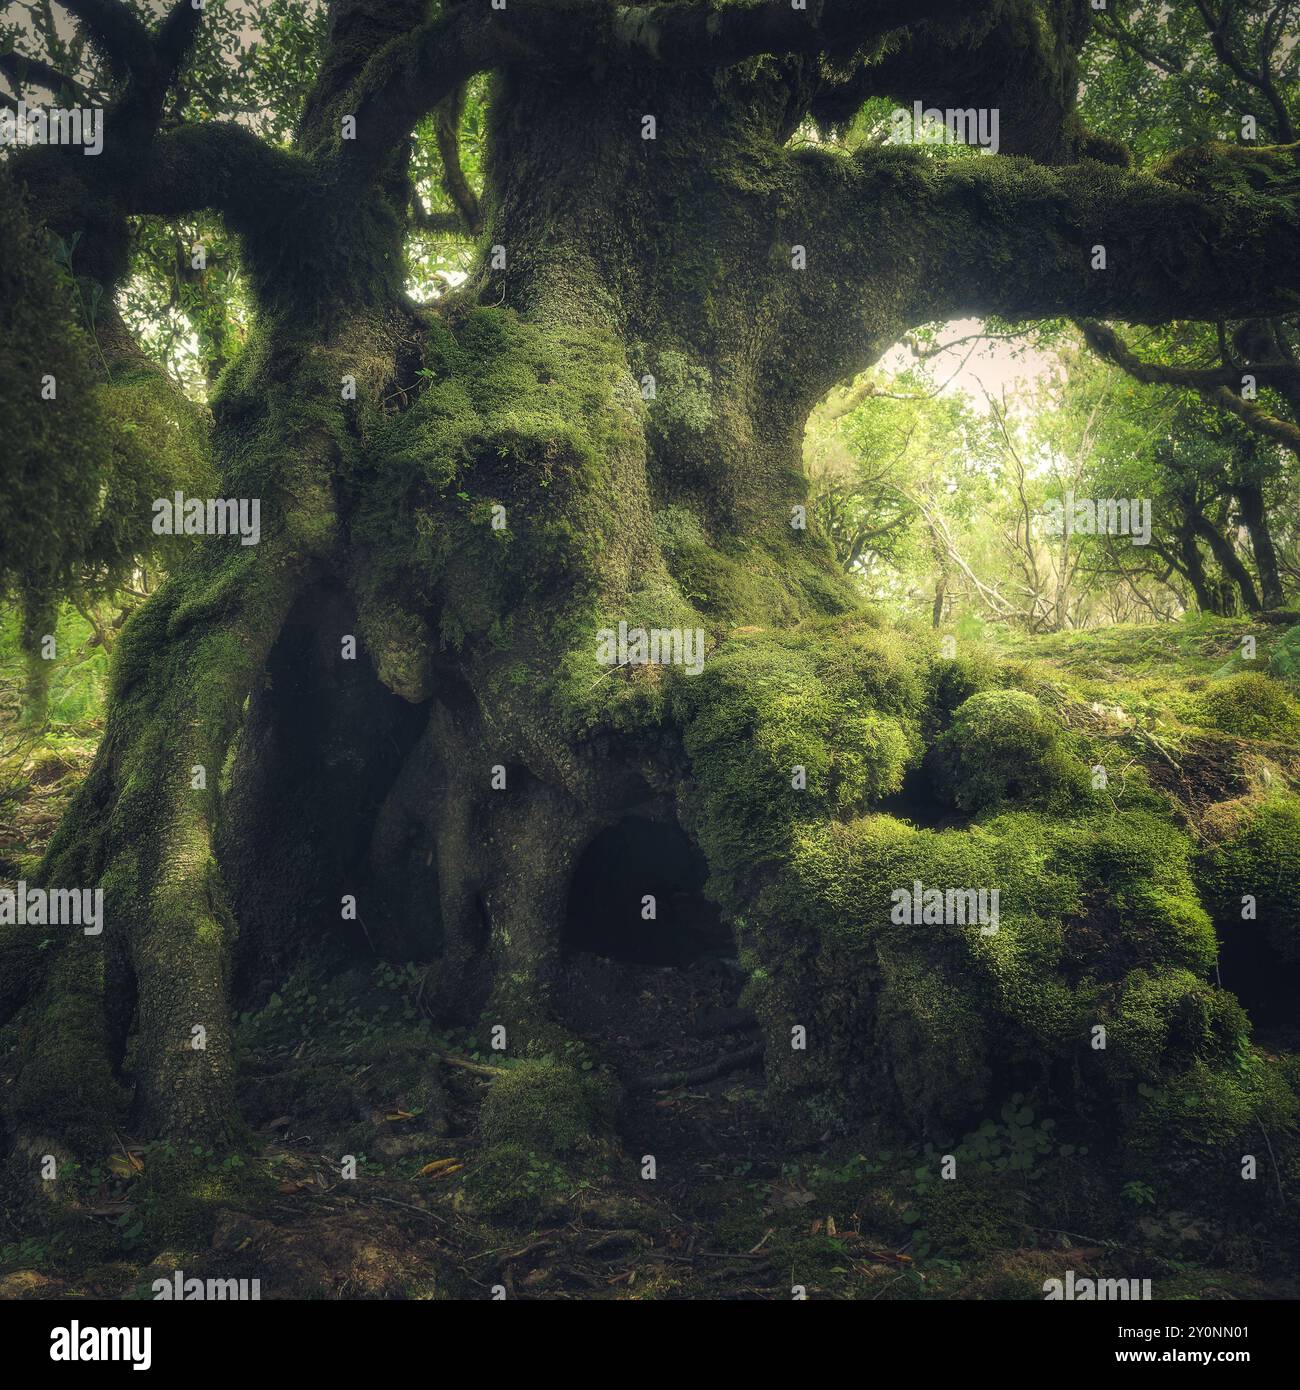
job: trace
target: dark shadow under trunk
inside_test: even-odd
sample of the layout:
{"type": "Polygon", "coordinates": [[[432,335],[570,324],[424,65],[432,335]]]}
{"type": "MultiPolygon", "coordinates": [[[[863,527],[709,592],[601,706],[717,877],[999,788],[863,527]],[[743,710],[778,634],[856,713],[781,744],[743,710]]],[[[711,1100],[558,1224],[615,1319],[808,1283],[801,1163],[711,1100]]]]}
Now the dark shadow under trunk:
{"type": "Polygon", "coordinates": [[[327,936],[345,952],[367,953],[363,860],[377,810],[418,736],[428,710],[408,704],[382,687],[362,647],[355,659],[343,660],[341,638],[357,630],[352,604],[341,588],[323,584],[296,604],[272,651],[263,682],[250,699],[245,726],[238,741],[216,846],[240,928],[234,986],[236,1002],[254,1001],[280,984],[295,955],[309,939],[327,936]],[[346,921],[341,910],[345,893],[357,897],[359,919],[346,921]]]}

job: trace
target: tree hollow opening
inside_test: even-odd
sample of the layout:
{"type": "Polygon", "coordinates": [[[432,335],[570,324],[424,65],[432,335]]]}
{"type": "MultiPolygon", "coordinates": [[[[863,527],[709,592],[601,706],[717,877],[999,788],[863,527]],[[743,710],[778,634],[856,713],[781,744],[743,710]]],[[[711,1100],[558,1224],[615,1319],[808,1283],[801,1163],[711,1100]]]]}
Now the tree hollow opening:
{"type": "Polygon", "coordinates": [[[580,857],[570,885],[563,942],[566,952],[584,952],[634,964],[685,967],[700,959],[735,957],[735,943],[718,910],[702,893],[708,869],[703,857],[677,825],[631,815],[597,834],[580,857]]]}

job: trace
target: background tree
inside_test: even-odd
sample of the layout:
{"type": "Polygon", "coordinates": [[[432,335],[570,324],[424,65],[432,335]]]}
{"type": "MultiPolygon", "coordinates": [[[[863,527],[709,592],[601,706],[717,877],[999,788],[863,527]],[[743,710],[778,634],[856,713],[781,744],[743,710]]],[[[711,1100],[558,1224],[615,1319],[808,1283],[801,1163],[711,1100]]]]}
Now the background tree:
{"type": "MultiPolygon", "coordinates": [[[[1099,31],[1112,42],[1091,49],[1083,111],[1100,129],[1123,129],[1139,160],[1154,167],[1172,143],[1230,141],[1267,146],[1295,141],[1295,113],[1300,102],[1300,60],[1294,39],[1296,11],[1292,3],[1198,0],[1184,7],[1132,1],[1111,6],[1097,19],[1099,31]]],[[[1296,355],[1300,334],[1294,314],[1281,314],[1265,319],[1180,323],[1160,334],[1148,335],[1138,351],[1111,327],[1091,321],[1083,326],[1091,347],[1141,380],[1195,392],[1212,410],[1200,413],[1210,439],[1235,442],[1224,463],[1237,482],[1236,497],[1260,574],[1261,592],[1248,606],[1280,608],[1284,597],[1261,491],[1265,473],[1277,476],[1276,445],[1295,455],[1300,449],[1300,370],[1296,355]],[[1258,446],[1248,447],[1240,434],[1213,420],[1220,414],[1232,417],[1242,429],[1260,438],[1258,446]]],[[[1221,558],[1232,564],[1231,552],[1220,549],[1221,558]]]]}

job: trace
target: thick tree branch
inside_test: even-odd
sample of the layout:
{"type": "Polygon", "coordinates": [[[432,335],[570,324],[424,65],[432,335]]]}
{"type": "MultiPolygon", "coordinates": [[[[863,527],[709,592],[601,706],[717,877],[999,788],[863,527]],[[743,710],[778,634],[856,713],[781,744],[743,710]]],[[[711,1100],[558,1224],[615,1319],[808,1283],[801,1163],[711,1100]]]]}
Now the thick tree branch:
{"type": "Polygon", "coordinates": [[[153,141],[138,172],[123,193],[129,212],[173,217],[209,208],[228,216],[237,230],[251,222],[269,221],[275,208],[300,209],[304,200],[321,194],[321,181],[307,160],[264,141],[244,127],[226,121],[184,126],[153,141]]]}
{"type": "Polygon", "coordinates": [[[622,63],[662,66],[675,69],[728,66],[759,55],[812,55],[829,52],[849,53],[908,24],[946,19],[969,23],[972,15],[997,13],[1020,0],[808,0],[808,9],[796,10],[785,0],[756,0],[719,7],[687,0],[648,6],[619,5],[601,0],[512,0],[500,11],[483,4],[449,6],[439,17],[394,40],[370,59],[349,96],[349,113],[356,118],[356,139],[343,143],[339,154],[352,169],[375,170],[408,136],[418,121],[475,74],[504,66],[534,66],[562,72],[622,63]]]}
{"type": "Polygon", "coordinates": [[[999,6],[990,14],[977,11],[960,25],[918,25],[903,34],[881,61],[863,67],[858,83],[852,85],[844,114],[853,115],[866,97],[887,95],[910,106],[917,99],[926,107],[999,111],[999,150],[1006,154],[1024,154],[1046,163],[1063,163],[1101,153],[1098,141],[1083,130],[1074,114],[1079,88],[1079,54],[1090,31],[1092,11],[1085,0],[1060,0],[1049,8],[1050,24],[1045,24],[1041,7],[1028,0],[999,6]]]}
{"type": "Polygon", "coordinates": [[[123,76],[143,69],[151,62],[152,42],[147,29],[121,0],[59,0],[60,5],[79,21],[84,31],[117,73],[123,76]]]}
{"type": "Polygon", "coordinates": [[[1180,318],[1246,318],[1294,311],[1300,300],[1300,146],[1251,149],[1212,145],[1183,152],[1162,166],[1160,177],[1091,162],[1048,168],[1023,158],[984,157],[938,160],[906,147],[872,147],[849,159],[813,150],[796,156],[804,186],[799,208],[774,228],[774,244],[805,247],[807,263],[782,311],[791,325],[784,350],[808,366],[809,387],[819,394],[868,366],[883,348],[920,323],[996,315],[1013,323],[1062,317],[1084,317],[1160,325],[1180,318]]]}
{"type": "MultiPolygon", "coordinates": [[[[1186,151],[1166,162],[1155,177],[1087,163],[1051,170],[1021,160],[976,159],[893,166],[903,198],[925,239],[918,258],[926,273],[916,287],[925,320],[994,312],[1013,320],[1069,315],[1159,324],[1177,318],[1242,318],[1291,311],[1300,303],[1300,145],[1267,149],[1209,146],[1186,151]]],[[[878,164],[867,176],[877,187],[885,168],[878,164]]]]}

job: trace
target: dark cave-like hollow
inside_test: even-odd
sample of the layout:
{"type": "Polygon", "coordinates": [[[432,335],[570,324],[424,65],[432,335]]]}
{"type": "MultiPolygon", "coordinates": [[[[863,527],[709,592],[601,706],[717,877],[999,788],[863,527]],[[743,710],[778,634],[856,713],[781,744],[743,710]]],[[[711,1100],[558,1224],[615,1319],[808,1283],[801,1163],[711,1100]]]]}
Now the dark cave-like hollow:
{"type": "MultiPolygon", "coordinates": [[[[330,923],[329,947],[359,960],[375,954],[362,913],[373,927],[387,926],[388,903],[374,892],[365,858],[376,815],[427,721],[427,708],[411,705],[384,687],[364,649],[355,660],[340,659],[340,637],[357,631],[355,605],[340,584],[325,581],[304,595],[294,606],[270,654],[264,677],[249,699],[245,723],[238,740],[215,846],[240,930],[235,956],[234,995],[241,1003],[261,1001],[276,987],[304,950],[320,948],[321,923],[330,923]],[[358,899],[359,918],[342,920],[339,904],[345,892],[358,899]]],[[[399,937],[399,951],[412,958],[418,949],[399,937]]]]}
{"type": "Polygon", "coordinates": [[[1278,1029],[1292,1029],[1295,1025],[1295,1001],[1300,988],[1300,964],[1283,960],[1258,928],[1258,923],[1240,923],[1220,933],[1218,978],[1223,987],[1233,992],[1243,1005],[1257,1029],[1269,1034],[1278,1029]]]}
{"type": "Polygon", "coordinates": [[[707,871],[703,857],[676,824],[631,815],[596,835],[580,857],[570,885],[563,942],[566,952],[585,952],[633,964],[683,967],[703,958],[735,956],[735,943],[718,910],[702,893],[707,871]]]}

